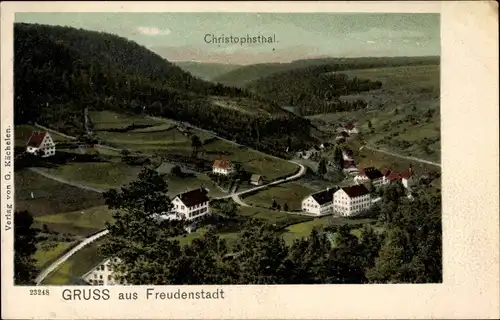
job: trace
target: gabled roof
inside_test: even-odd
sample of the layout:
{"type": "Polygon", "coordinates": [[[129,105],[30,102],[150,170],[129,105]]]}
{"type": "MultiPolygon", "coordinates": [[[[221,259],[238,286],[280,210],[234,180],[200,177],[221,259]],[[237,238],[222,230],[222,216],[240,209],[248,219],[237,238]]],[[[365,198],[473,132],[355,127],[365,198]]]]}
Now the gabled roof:
{"type": "Polygon", "coordinates": [[[253,174],[250,179],[251,181],[255,181],[256,182],[260,180],[261,178],[262,180],[262,176],[261,175],[253,174]]]}
{"type": "Polygon", "coordinates": [[[361,176],[366,176],[368,179],[373,180],[378,179],[383,177],[383,174],[377,169],[373,167],[366,167],[368,168],[360,169],[359,174],[361,176]]]}
{"type": "Polygon", "coordinates": [[[399,173],[395,172],[391,172],[387,177],[388,180],[393,181],[397,181],[401,179],[401,175],[399,173]]]}
{"type": "Polygon", "coordinates": [[[209,200],[206,189],[198,188],[178,195],[174,198],[180,197],[179,198],[186,206],[191,207],[198,204],[199,204],[210,201],[209,200]]]}
{"type": "Polygon", "coordinates": [[[336,187],[334,188],[327,189],[313,194],[310,196],[320,205],[330,202],[333,200],[333,193],[339,189],[336,187]]]}
{"type": "Polygon", "coordinates": [[[34,132],[33,132],[27,143],[27,146],[36,147],[34,148],[39,148],[45,137],[45,136],[49,133],[40,131],[36,131],[34,132]]]}
{"type": "Polygon", "coordinates": [[[412,173],[411,169],[409,169],[405,171],[400,173],[401,178],[405,179],[409,179],[412,175],[412,173]]]}
{"type": "Polygon", "coordinates": [[[343,191],[351,198],[359,197],[370,193],[368,189],[364,185],[360,184],[362,185],[356,185],[345,187],[342,188],[343,191]]]}
{"type": "Polygon", "coordinates": [[[233,166],[233,164],[228,160],[215,160],[213,164],[213,166],[214,168],[225,169],[227,170],[232,168],[233,166]]]}

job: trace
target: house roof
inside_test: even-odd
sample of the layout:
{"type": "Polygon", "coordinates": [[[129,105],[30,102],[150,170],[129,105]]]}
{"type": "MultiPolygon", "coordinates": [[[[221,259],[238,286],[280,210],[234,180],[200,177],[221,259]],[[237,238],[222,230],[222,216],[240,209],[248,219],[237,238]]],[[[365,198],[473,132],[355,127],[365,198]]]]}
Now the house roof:
{"type": "Polygon", "coordinates": [[[338,188],[334,187],[336,188],[332,188],[328,189],[315,193],[311,195],[316,202],[320,205],[330,202],[333,200],[333,195],[335,191],[337,191],[338,188]]]}
{"type": "Polygon", "coordinates": [[[213,166],[214,168],[225,169],[230,169],[232,167],[232,163],[228,160],[221,160],[219,159],[214,161],[213,166]]]}
{"type": "Polygon", "coordinates": [[[339,133],[344,137],[348,137],[349,135],[346,131],[343,131],[339,133]]]}
{"type": "Polygon", "coordinates": [[[385,169],[381,169],[383,170],[381,171],[383,176],[387,177],[391,172],[391,170],[387,168],[383,168],[385,169]]]}
{"type": "Polygon", "coordinates": [[[263,178],[262,177],[261,175],[253,174],[250,179],[251,181],[255,181],[255,182],[263,178]]]}
{"type": "Polygon", "coordinates": [[[355,128],[354,124],[350,123],[347,124],[343,127],[349,130],[351,130],[355,128]]]}
{"type": "Polygon", "coordinates": [[[407,169],[406,171],[400,173],[401,178],[406,179],[410,178],[412,175],[412,171],[411,169],[407,169]]]}
{"type": "Polygon", "coordinates": [[[343,160],[343,168],[355,167],[353,166],[355,166],[355,164],[354,160],[343,160]]]}
{"type": "Polygon", "coordinates": [[[206,190],[201,188],[198,188],[178,195],[174,198],[178,197],[186,206],[191,207],[198,204],[209,201],[206,190]]]}
{"type": "Polygon", "coordinates": [[[391,172],[387,177],[388,180],[392,181],[396,181],[401,179],[401,175],[399,173],[395,172],[391,172]]]}
{"type": "Polygon", "coordinates": [[[45,136],[49,133],[40,131],[36,131],[34,132],[33,132],[27,143],[28,146],[39,148],[45,137],[45,136]]]}
{"type": "Polygon", "coordinates": [[[364,185],[360,184],[362,185],[355,185],[341,188],[350,198],[353,198],[365,195],[370,193],[368,189],[364,185]]]}
{"type": "Polygon", "coordinates": [[[359,175],[361,176],[365,176],[369,179],[371,180],[378,179],[383,177],[383,174],[377,169],[373,167],[369,167],[361,169],[360,168],[359,175]]]}

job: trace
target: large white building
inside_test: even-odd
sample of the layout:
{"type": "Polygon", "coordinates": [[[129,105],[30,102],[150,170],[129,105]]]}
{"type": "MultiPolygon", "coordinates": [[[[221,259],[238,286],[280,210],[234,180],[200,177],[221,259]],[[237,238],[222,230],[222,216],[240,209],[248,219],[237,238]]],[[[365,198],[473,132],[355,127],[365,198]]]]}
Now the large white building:
{"type": "Polygon", "coordinates": [[[227,175],[231,174],[235,172],[235,167],[230,161],[226,160],[215,160],[213,164],[212,171],[212,172],[216,174],[227,175]]]}
{"type": "Polygon", "coordinates": [[[328,189],[312,194],[304,199],[303,198],[302,205],[302,210],[309,213],[317,215],[322,215],[331,214],[332,208],[333,195],[337,188],[328,188],[328,189]]]}
{"type": "Polygon", "coordinates": [[[369,190],[364,185],[360,184],[341,188],[333,194],[333,213],[339,215],[346,216],[350,216],[355,215],[366,210],[370,208],[371,204],[371,199],[369,190]]]}
{"type": "Polygon", "coordinates": [[[202,188],[198,188],[178,195],[173,199],[172,203],[173,207],[172,211],[182,218],[186,220],[194,220],[202,217],[207,215],[211,213],[209,203],[209,199],[207,195],[208,191],[202,188]]]}
{"type": "MultiPolygon", "coordinates": [[[[83,274],[82,278],[85,282],[91,285],[115,285],[124,284],[123,282],[119,282],[115,277],[116,273],[115,273],[111,264],[112,260],[110,259],[106,259],[100,263],[84,275],[83,274]]],[[[118,260],[116,257],[114,261],[117,262],[118,260]]]]}
{"type": "Polygon", "coordinates": [[[36,131],[38,132],[33,132],[28,141],[26,148],[26,152],[37,155],[39,155],[42,157],[47,157],[55,155],[55,143],[51,136],[48,132],[40,132],[36,131]]]}

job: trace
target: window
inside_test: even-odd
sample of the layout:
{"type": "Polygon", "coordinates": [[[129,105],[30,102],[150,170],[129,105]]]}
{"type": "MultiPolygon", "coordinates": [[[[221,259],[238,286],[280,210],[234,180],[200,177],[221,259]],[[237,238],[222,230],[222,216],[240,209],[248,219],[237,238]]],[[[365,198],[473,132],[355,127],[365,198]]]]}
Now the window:
{"type": "Polygon", "coordinates": [[[111,281],[111,275],[108,275],[107,278],[108,281],[111,281]]]}
{"type": "Polygon", "coordinates": [[[103,279],[103,275],[101,275],[100,274],[99,279],[103,279]]]}
{"type": "Polygon", "coordinates": [[[101,279],[99,282],[99,285],[103,285],[104,283],[103,279],[102,281],[101,279]]]}

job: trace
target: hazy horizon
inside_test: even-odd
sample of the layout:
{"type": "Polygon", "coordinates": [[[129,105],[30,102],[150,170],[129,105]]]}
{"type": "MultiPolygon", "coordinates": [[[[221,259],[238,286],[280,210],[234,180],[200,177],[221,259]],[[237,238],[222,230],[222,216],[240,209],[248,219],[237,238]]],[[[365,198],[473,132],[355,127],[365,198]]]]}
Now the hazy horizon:
{"type": "Polygon", "coordinates": [[[218,13],[16,13],[15,21],[19,22],[66,26],[110,33],[126,38],[146,47],[170,61],[177,62],[195,62],[245,65],[263,63],[283,63],[303,59],[334,57],[339,58],[367,57],[432,56],[440,56],[440,16],[435,13],[416,14],[410,13],[218,13]],[[234,41],[228,41],[232,35],[234,41]]]}

